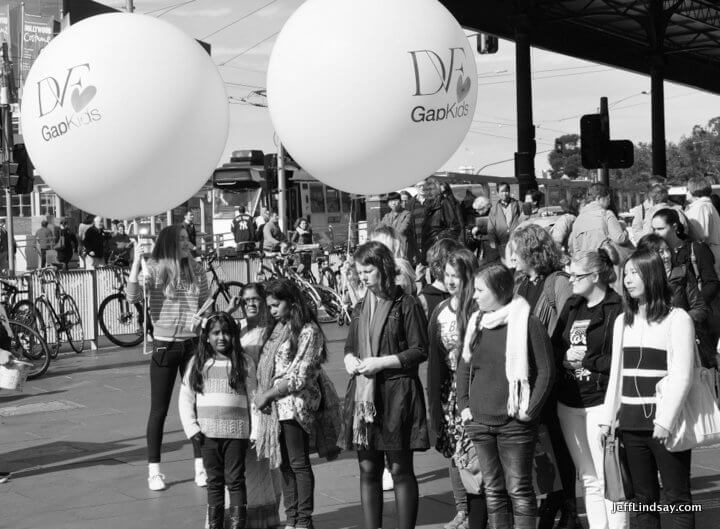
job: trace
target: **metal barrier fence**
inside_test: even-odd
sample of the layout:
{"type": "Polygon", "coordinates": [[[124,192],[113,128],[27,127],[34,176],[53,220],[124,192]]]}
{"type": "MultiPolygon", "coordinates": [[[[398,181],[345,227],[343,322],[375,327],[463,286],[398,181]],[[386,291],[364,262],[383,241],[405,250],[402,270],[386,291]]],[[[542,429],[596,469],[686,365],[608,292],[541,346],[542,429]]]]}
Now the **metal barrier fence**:
{"type": "MultiPolygon", "coordinates": [[[[58,273],[58,278],[63,289],[76,301],[82,319],[85,339],[91,341],[91,347],[96,349],[98,338],[103,335],[98,323],[98,309],[105,298],[117,293],[118,283],[115,273],[109,268],[100,268],[96,270],[77,269],[58,273]]],[[[262,269],[263,264],[270,265],[271,259],[223,259],[212,263],[222,281],[238,281],[244,284],[255,280],[257,275],[262,269]]],[[[19,277],[20,289],[29,291],[19,295],[19,299],[35,299],[44,291],[38,276],[32,273],[19,277]]],[[[127,333],[127,325],[121,326],[118,310],[120,305],[110,310],[105,320],[109,333],[127,333]]],[[[56,343],[57,339],[51,315],[47,309],[42,309],[42,316],[46,324],[48,344],[56,343]]],[[[56,297],[55,289],[52,284],[44,285],[45,296],[59,315],[60,310],[59,301],[56,297]]],[[[210,283],[212,276],[208,272],[208,280],[212,294],[216,287],[210,283]]]]}

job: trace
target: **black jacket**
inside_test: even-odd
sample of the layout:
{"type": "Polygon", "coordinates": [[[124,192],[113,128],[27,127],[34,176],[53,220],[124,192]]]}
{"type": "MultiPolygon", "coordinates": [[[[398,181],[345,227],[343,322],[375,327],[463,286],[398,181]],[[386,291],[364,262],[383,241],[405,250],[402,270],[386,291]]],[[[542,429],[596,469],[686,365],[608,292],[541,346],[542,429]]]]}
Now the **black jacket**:
{"type": "Polygon", "coordinates": [[[104,246],[105,238],[104,233],[93,225],[86,230],[83,241],[83,245],[88,255],[92,252],[94,252],[94,257],[101,259],[104,257],[104,246]]]}
{"type": "Polygon", "coordinates": [[[695,274],[696,278],[701,284],[700,290],[706,305],[710,305],[720,290],[720,282],[714,267],[714,257],[707,244],[700,242],[683,241],[681,245],[677,247],[673,250],[673,266],[684,265],[695,274]],[[693,256],[695,261],[693,264],[693,256]]]}
{"type": "Polygon", "coordinates": [[[617,316],[623,312],[622,301],[619,295],[609,287],[601,304],[600,311],[596,313],[589,323],[586,333],[586,342],[587,350],[581,365],[590,372],[590,384],[583,384],[582,390],[575,378],[568,374],[563,365],[564,356],[571,344],[570,333],[579,311],[587,301],[581,296],[572,296],[565,305],[561,313],[552,338],[557,374],[555,396],[560,402],[572,407],[589,407],[603,403],[609,379],[612,351],[613,326],[617,316]]]}
{"type": "Polygon", "coordinates": [[[459,240],[462,234],[464,226],[461,219],[455,202],[449,198],[443,195],[439,196],[429,201],[425,201],[425,214],[422,232],[422,254],[425,255],[432,245],[439,240],[443,238],[447,238],[459,240]]]}

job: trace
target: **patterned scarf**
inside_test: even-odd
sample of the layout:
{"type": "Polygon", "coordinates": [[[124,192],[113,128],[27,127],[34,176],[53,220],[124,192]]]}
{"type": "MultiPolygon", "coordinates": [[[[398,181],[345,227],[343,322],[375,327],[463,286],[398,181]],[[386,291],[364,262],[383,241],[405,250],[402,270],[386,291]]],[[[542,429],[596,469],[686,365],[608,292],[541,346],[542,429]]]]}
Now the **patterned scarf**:
{"type": "MultiPolygon", "coordinates": [[[[393,301],[379,298],[369,290],[364,300],[358,326],[358,348],[357,355],[362,360],[372,357],[378,357],[382,332],[393,301]]],[[[369,426],[374,420],[376,414],[375,399],[375,376],[356,375],[356,384],[354,398],[353,429],[353,444],[362,447],[369,447],[369,426]]]]}
{"type": "MultiPolygon", "coordinates": [[[[268,459],[271,468],[279,468],[282,459],[279,440],[280,434],[280,426],[276,400],[270,404],[270,413],[258,413],[259,419],[256,447],[258,459],[268,459]]],[[[290,328],[289,324],[277,323],[260,356],[257,373],[258,383],[258,392],[264,392],[272,388],[275,380],[275,359],[280,346],[289,339],[290,328]]]]}

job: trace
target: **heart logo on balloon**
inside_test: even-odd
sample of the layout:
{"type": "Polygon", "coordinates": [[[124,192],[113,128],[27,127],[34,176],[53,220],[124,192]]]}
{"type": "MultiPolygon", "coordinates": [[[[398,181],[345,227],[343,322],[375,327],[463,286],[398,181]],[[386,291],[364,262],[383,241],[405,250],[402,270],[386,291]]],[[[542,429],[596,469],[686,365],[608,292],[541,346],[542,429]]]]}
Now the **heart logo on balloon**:
{"type": "Polygon", "coordinates": [[[79,112],[89,104],[95,96],[97,92],[97,88],[91,85],[81,91],[77,87],[73,92],[71,96],[71,102],[75,112],[79,112]]]}
{"type": "Polygon", "coordinates": [[[456,90],[458,103],[462,101],[468,94],[470,90],[471,86],[471,81],[469,77],[465,78],[465,81],[463,82],[461,77],[459,77],[457,82],[457,86],[456,90]]]}

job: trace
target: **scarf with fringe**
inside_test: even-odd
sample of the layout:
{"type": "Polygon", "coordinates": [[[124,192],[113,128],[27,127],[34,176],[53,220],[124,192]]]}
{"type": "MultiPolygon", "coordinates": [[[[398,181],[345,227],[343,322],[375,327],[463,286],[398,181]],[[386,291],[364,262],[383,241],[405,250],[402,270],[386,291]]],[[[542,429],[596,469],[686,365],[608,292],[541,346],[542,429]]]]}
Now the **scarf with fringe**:
{"type": "MultiPolygon", "coordinates": [[[[258,460],[268,459],[271,468],[279,468],[282,459],[279,440],[280,436],[280,426],[276,400],[270,404],[270,413],[265,413],[258,411],[259,421],[257,433],[256,448],[258,460]]],[[[280,346],[289,339],[290,326],[288,324],[278,323],[273,330],[260,355],[257,371],[258,385],[258,392],[264,392],[272,388],[275,380],[275,358],[280,346]]]]}
{"type": "Polygon", "coordinates": [[[524,298],[518,296],[505,306],[496,311],[481,314],[478,310],[472,314],[468,323],[469,332],[465,336],[462,355],[463,361],[470,363],[472,354],[471,349],[477,330],[493,329],[503,325],[507,325],[507,333],[505,353],[506,358],[505,371],[509,386],[509,393],[507,405],[508,416],[517,417],[520,412],[526,416],[530,398],[528,347],[528,320],[530,313],[530,307],[524,298]]]}
{"type": "MultiPolygon", "coordinates": [[[[382,332],[393,301],[379,298],[368,290],[364,300],[358,324],[358,347],[357,356],[362,360],[372,357],[378,357],[382,332]]],[[[376,413],[375,398],[375,376],[355,375],[356,383],[354,398],[353,421],[353,444],[362,447],[369,447],[369,432],[370,424],[374,422],[376,413]]]]}

